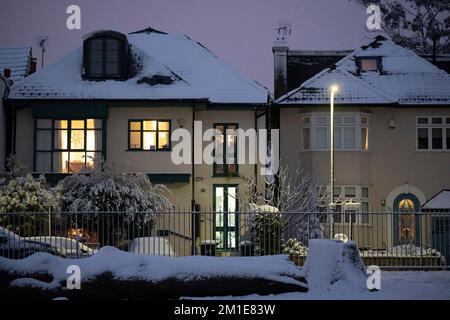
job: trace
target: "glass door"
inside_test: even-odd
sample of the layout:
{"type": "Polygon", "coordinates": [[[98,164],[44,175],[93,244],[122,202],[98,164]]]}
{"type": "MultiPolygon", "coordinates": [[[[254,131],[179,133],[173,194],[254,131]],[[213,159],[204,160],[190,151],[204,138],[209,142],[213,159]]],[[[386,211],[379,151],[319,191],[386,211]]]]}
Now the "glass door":
{"type": "Polygon", "coordinates": [[[215,213],[214,226],[216,245],[217,249],[222,250],[232,250],[236,249],[237,241],[238,241],[236,232],[238,223],[237,213],[238,209],[237,190],[237,185],[214,185],[214,211],[215,213]]]}

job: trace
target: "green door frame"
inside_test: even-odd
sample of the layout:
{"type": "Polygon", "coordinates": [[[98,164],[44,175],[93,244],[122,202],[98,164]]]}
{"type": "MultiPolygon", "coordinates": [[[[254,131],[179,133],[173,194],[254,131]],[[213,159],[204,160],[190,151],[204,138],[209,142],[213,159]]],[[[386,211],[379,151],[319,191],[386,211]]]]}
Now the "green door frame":
{"type": "MultiPolygon", "coordinates": [[[[409,199],[413,202],[415,211],[417,214],[420,210],[420,202],[418,198],[414,194],[410,193],[402,193],[396,197],[393,203],[393,242],[394,246],[401,244],[399,238],[399,205],[402,200],[409,199]]],[[[420,236],[420,216],[416,214],[415,217],[415,245],[419,244],[420,236]]]]}
{"type": "Polygon", "coordinates": [[[237,249],[238,240],[239,236],[237,231],[239,230],[239,213],[238,215],[239,207],[239,202],[237,198],[236,201],[235,219],[236,219],[234,227],[228,227],[228,187],[236,187],[236,195],[238,192],[239,184],[213,184],[213,210],[214,211],[213,218],[213,239],[216,240],[216,231],[223,232],[224,243],[222,248],[216,248],[221,251],[231,251],[237,249]],[[223,227],[216,227],[216,218],[217,210],[216,203],[216,189],[221,187],[224,188],[224,199],[223,222],[223,227]],[[229,248],[228,246],[228,232],[235,232],[235,248],[229,248]]]}

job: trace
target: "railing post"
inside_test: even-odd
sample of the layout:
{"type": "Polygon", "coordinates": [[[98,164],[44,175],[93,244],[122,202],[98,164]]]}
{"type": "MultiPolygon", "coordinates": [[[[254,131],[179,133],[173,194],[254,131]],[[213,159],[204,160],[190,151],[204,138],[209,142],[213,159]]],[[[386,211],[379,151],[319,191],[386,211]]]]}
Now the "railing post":
{"type": "Polygon", "coordinates": [[[192,214],[191,221],[192,229],[191,233],[192,249],[192,255],[196,256],[196,234],[197,230],[196,229],[196,225],[197,213],[195,209],[195,207],[193,204],[192,209],[192,214]]]}
{"type": "Polygon", "coordinates": [[[49,236],[50,238],[51,236],[51,209],[49,206],[48,220],[49,236]]]}

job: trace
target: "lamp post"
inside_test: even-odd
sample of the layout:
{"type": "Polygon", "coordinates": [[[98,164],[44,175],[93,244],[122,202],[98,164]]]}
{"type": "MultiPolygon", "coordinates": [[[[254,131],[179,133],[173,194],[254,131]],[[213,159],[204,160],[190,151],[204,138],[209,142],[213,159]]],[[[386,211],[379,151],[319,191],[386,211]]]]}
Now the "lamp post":
{"type": "MultiPolygon", "coordinates": [[[[334,199],[334,101],[335,95],[338,91],[337,85],[332,85],[330,88],[330,174],[331,196],[331,200],[330,207],[332,211],[335,206],[334,199]]],[[[334,217],[331,213],[331,238],[335,237],[334,236],[334,217]]]]}

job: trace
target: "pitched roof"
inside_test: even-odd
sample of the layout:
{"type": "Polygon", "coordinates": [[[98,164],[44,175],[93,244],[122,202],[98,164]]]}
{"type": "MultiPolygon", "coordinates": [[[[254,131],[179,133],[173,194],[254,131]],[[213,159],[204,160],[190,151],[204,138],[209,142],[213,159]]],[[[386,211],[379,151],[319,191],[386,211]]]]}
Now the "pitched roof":
{"type": "Polygon", "coordinates": [[[11,69],[11,75],[9,79],[15,82],[23,79],[28,75],[30,59],[31,55],[31,47],[0,47],[0,72],[3,73],[4,69],[11,69]]]}
{"type": "Polygon", "coordinates": [[[450,211],[450,190],[443,190],[437,194],[430,199],[423,205],[422,209],[449,209],[450,211]]]}
{"type": "Polygon", "coordinates": [[[152,100],[195,99],[204,99],[214,103],[266,103],[267,97],[267,91],[257,83],[246,78],[226,64],[200,44],[183,35],[172,35],[147,29],[127,35],[131,48],[133,59],[142,62],[142,67],[133,78],[123,81],[108,80],[104,81],[88,81],[82,79],[81,74],[83,49],[79,48],[52,65],[25,79],[19,84],[13,86],[9,95],[9,99],[90,99],[123,100],[127,99],[152,100]],[[174,81],[170,84],[159,84],[153,85],[140,81],[144,78],[150,78],[156,75],[170,76],[174,81]]]}
{"type": "Polygon", "coordinates": [[[379,36],[369,44],[361,47],[336,63],[335,67],[326,69],[304,83],[299,87],[279,98],[276,102],[282,104],[324,104],[329,103],[328,87],[332,84],[337,84],[340,89],[336,96],[336,103],[344,104],[393,103],[404,105],[442,104],[446,105],[450,104],[450,75],[414,53],[395,44],[391,41],[379,36]],[[382,72],[365,72],[358,74],[356,68],[356,60],[360,57],[382,57],[382,72]],[[342,77],[343,73],[347,77],[342,77]]]}

